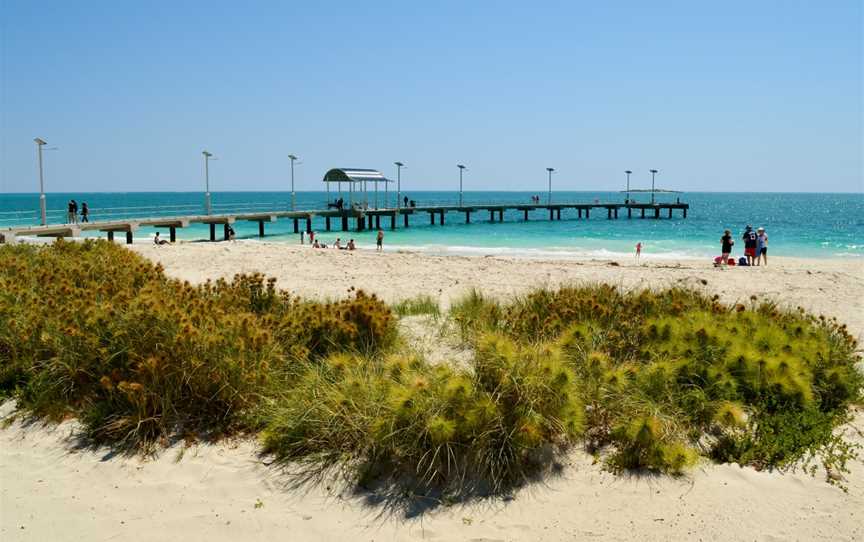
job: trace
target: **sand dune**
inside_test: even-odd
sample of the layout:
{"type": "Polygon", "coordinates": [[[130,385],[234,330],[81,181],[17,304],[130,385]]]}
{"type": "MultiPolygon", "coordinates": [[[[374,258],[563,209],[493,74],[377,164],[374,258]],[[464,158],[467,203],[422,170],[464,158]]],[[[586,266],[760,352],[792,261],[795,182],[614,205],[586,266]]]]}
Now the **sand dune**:
{"type": "MultiPolygon", "coordinates": [[[[0,431],[0,540],[12,540],[318,540],[861,540],[864,536],[864,464],[853,463],[847,493],[824,482],[824,474],[760,472],[738,466],[703,464],[684,478],[611,475],[579,449],[569,455],[560,476],[527,487],[508,497],[447,506],[433,502],[394,503],[372,493],[357,494],[333,481],[301,488],[286,488],[293,479],[266,465],[258,455],[255,441],[244,440],[183,448],[176,446],[151,459],[112,456],[107,450],[75,450],[75,421],[49,427],[16,423],[0,431]]],[[[472,286],[503,297],[537,286],[576,281],[606,281],[628,288],[681,284],[719,294],[726,302],[747,301],[751,294],[842,319],[859,338],[864,332],[864,262],[773,259],[769,268],[717,270],[702,262],[659,263],[547,261],[492,258],[438,257],[407,253],[343,252],[277,244],[244,242],[133,247],[163,264],[170,275],[195,282],[256,270],[278,278],[280,286],[304,296],[331,297],[344,296],[352,285],[392,300],[429,292],[445,305],[472,286]]],[[[851,439],[864,445],[864,414],[858,413],[853,427],[846,427],[851,439]]],[[[6,402],[0,413],[7,420],[15,405],[6,402]]]]}

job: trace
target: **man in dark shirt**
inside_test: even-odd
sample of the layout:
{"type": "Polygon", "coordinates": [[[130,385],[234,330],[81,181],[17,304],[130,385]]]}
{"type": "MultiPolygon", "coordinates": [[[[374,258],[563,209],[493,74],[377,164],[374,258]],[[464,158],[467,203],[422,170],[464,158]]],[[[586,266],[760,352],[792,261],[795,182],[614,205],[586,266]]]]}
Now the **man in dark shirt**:
{"type": "Polygon", "coordinates": [[[747,225],[742,238],[745,244],[745,256],[746,256],[748,265],[753,266],[756,255],[757,239],[757,235],[750,225],[747,225]]]}

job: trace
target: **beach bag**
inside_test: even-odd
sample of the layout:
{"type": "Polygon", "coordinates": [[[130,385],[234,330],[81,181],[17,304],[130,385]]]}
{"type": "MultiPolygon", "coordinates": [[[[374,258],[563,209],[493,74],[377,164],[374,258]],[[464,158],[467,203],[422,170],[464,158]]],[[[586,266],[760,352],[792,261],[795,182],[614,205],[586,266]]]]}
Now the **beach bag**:
{"type": "Polygon", "coordinates": [[[749,265],[745,257],[740,257],[738,261],[738,265],[741,266],[747,266],[749,265]]]}

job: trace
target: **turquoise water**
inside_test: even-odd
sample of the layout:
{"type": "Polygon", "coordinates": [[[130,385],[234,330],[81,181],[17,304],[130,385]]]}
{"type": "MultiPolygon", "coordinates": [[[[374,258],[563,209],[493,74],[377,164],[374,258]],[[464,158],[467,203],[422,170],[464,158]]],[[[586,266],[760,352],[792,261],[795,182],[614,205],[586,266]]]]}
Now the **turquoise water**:
{"type": "MultiPolygon", "coordinates": [[[[505,223],[488,223],[488,212],[473,213],[471,225],[464,224],[464,214],[447,213],[445,226],[430,226],[428,213],[411,216],[411,228],[389,231],[389,219],[383,219],[386,247],[415,249],[444,254],[495,254],[546,257],[609,257],[632,253],[635,242],[643,242],[643,255],[656,258],[705,257],[717,255],[723,228],[730,228],[738,239],[746,224],[765,227],[769,235],[769,254],[818,258],[864,257],[864,194],[736,193],[683,193],[679,197],[691,207],[686,220],[676,211],[673,219],[627,219],[623,212],[618,220],[607,220],[605,210],[596,210],[589,220],[576,218],[576,210],[563,210],[561,221],[549,222],[547,212],[540,210],[531,213],[529,222],[523,222],[521,212],[504,213],[505,223]]],[[[59,223],[65,220],[65,206],[70,198],[90,204],[91,220],[197,214],[203,214],[202,193],[171,193],[88,193],[48,195],[49,223],[59,223]]],[[[213,213],[250,212],[290,208],[290,192],[227,192],[212,194],[213,213]]],[[[0,196],[0,227],[38,224],[38,194],[4,194],[0,196]]],[[[528,203],[531,192],[464,192],[464,203],[528,203]]],[[[616,192],[555,192],[553,202],[623,201],[624,196],[616,192]]],[[[353,237],[361,247],[374,245],[374,232],[324,232],[324,218],[314,220],[313,227],[325,242],[353,237]]],[[[267,224],[267,241],[299,243],[290,220],[267,224]]],[[[455,204],[458,196],[452,192],[406,192],[418,205],[455,204]]],[[[327,199],[324,192],[297,192],[297,209],[323,208],[327,199]]],[[[196,225],[178,231],[179,239],[202,240],[208,237],[207,225],[196,225]]],[[[234,227],[239,238],[257,239],[257,223],[239,223],[234,227]]],[[[144,227],[136,233],[136,241],[147,242],[156,230],[144,227]]],[[[672,201],[680,195],[659,194],[656,201],[672,201]]],[[[633,194],[640,203],[648,200],[649,194],[633,194]]],[[[368,192],[369,203],[374,206],[374,193],[368,192]]],[[[384,192],[380,192],[379,205],[384,206],[384,192]]],[[[742,243],[737,243],[735,254],[740,255],[742,243]]],[[[388,195],[392,207],[395,198],[392,192],[388,195]]]]}

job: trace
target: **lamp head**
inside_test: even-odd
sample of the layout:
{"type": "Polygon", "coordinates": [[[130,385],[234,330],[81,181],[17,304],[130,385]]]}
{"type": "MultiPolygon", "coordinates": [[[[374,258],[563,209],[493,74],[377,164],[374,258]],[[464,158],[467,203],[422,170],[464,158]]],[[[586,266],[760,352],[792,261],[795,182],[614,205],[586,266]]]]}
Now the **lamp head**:
{"type": "Polygon", "coordinates": [[[625,174],[629,175],[633,173],[632,172],[631,170],[625,170],[625,174]]]}
{"type": "Polygon", "coordinates": [[[205,150],[202,153],[204,156],[208,158],[213,156],[212,153],[209,152],[205,150]]]}
{"type": "Polygon", "coordinates": [[[658,172],[658,170],[654,169],[650,169],[652,170],[648,170],[653,174],[659,173],[658,172]]]}
{"type": "Polygon", "coordinates": [[[399,167],[403,167],[404,165],[404,163],[397,161],[398,162],[394,162],[394,166],[395,165],[399,167]]]}
{"type": "Polygon", "coordinates": [[[551,172],[555,171],[555,169],[550,167],[547,167],[546,170],[551,173],[551,172]]]}
{"type": "Polygon", "coordinates": [[[38,137],[34,138],[34,140],[35,143],[40,146],[47,144],[47,142],[38,137]]]}
{"type": "Polygon", "coordinates": [[[298,157],[292,154],[289,154],[288,157],[291,161],[294,161],[298,159],[298,157]]]}
{"type": "Polygon", "coordinates": [[[466,168],[466,166],[461,164],[458,164],[457,167],[461,170],[467,169],[466,168]]]}

